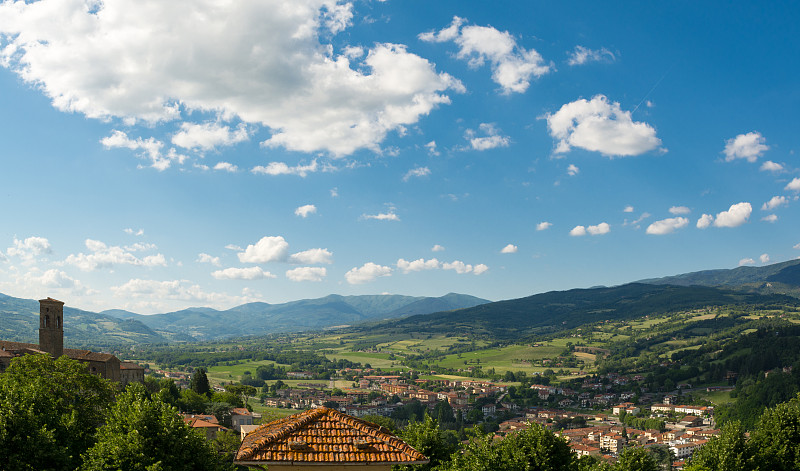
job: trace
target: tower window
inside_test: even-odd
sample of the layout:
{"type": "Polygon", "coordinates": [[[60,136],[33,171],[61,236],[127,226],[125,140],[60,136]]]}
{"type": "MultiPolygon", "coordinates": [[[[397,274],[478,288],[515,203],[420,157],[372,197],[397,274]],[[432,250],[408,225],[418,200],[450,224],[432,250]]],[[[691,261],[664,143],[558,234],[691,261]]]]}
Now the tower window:
{"type": "Polygon", "coordinates": [[[56,321],[56,326],[57,328],[61,328],[61,321],[60,316],[57,316],[56,321]]]}
{"type": "Polygon", "coordinates": [[[50,321],[49,315],[45,315],[44,320],[44,327],[49,327],[49,319],[50,321]]]}

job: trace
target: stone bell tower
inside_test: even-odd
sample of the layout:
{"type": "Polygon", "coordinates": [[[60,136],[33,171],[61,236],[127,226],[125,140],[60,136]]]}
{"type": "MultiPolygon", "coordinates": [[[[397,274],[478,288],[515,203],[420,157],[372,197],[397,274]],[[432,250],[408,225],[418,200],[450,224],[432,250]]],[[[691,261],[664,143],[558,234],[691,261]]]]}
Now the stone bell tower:
{"type": "Polygon", "coordinates": [[[57,358],[63,355],[63,302],[48,297],[45,299],[39,300],[40,306],[39,349],[48,353],[57,358]]]}

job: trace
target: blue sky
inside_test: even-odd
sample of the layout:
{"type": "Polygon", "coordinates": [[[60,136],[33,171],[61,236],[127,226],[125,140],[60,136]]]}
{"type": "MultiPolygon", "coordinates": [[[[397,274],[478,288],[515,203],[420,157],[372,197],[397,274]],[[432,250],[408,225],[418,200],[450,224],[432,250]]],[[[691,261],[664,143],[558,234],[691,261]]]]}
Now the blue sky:
{"type": "Polygon", "coordinates": [[[334,1],[314,0],[244,2],[44,0],[0,3],[0,135],[3,169],[0,173],[0,292],[19,297],[56,297],[83,309],[123,308],[147,314],[195,306],[227,308],[249,301],[280,302],[329,294],[399,294],[436,296],[459,291],[497,301],[552,290],[614,284],[705,269],[767,264],[800,257],[798,130],[799,7],[793,3],[700,2],[618,3],[613,9],[595,2],[334,1]]]}

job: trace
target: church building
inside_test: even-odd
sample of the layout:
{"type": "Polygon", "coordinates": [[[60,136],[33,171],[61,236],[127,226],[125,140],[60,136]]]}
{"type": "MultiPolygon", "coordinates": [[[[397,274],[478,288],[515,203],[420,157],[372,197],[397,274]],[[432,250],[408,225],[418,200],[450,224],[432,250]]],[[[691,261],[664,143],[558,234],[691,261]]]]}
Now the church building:
{"type": "Polygon", "coordinates": [[[89,371],[102,377],[125,385],[133,381],[144,382],[144,369],[136,363],[120,361],[117,357],[111,354],[94,352],[86,350],[64,348],[63,311],[64,302],[49,298],[39,300],[40,307],[39,344],[33,344],[0,340],[0,372],[4,371],[10,364],[12,358],[27,354],[50,354],[54,359],[64,355],[85,364],[89,371]]]}

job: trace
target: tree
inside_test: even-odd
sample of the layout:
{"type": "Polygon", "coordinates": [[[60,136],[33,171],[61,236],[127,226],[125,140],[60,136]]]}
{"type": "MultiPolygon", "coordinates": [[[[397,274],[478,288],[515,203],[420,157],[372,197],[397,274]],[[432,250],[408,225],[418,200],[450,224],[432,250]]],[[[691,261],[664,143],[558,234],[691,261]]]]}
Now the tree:
{"type": "Polygon", "coordinates": [[[211,389],[207,376],[205,368],[197,368],[194,372],[190,380],[190,389],[199,394],[210,395],[211,389]]]}
{"type": "Polygon", "coordinates": [[[721,430],[720,435],[711,439],[702,447],[693,454],[690,462],[693,466],[705,468],[711,470],[744,470],[753,469],[751,453],[745,438],[744,430],[739,421],[733,421],[725,424],[721,430]]]}
{"type": "Polygon", "coordinates": [[[109,382],[87,371],[86,367],[80,363],[63,356],[55,360],[49,355],[27,355],[12,359],[11,364],[4,374],[0,374],[0,467],[9,471],[41,469],[60,470],[72,470],[80,466],[80,455],[95,443],[95,429],[102,423],[103,410],[110,402],[113,396],[113,388],[109,382]]]}
{"type": "Polygon", "coordinates": [[[800,393],[789,401],[778,405],[771,409],[766,410],[761,417],[756,428],[751,434],[751,441],[747,444],[753,448],[755,461],[760,469],[769,469],[774,471],[793,470],[800,469],[800,393]]]}
{"type": "Polygon", "coordinates": [[[393,467],[393,471],[401,471],[416,470],[423,471],[432,470],[449,461],[452,454],[458,450],[458,440],[455,434],[440,430],[438,421],[427,415],[422,422],[412,420],[406,428],[401,432],[401,438],[412,447],[430,459],[430,463],[422,465],[398,465],[393,467]]]}
{"type": "Polygon", "coordinates": [[[253,386],[242,384],[230,384],[225,387],[227,393],[228,392],[234,394],[240,397],[245,407],[249,406],[249,397],[254,396],[257,392],[256,388],[253,386]]]}
{"type": "Polygon", "coordinates": [[[217,453],[206,443],[205,438],[185,424],[175,409],[160,400],[149,398],[144,387],[139,384],[133,384],[117,397],[117,401],[108,411],[105,424],[98,430],[96,443],[85,453],[82,471],[116,470],[144,471],[165,470],[187,471],[194,470],[222,470],[217,453]]]}
{"type": "Polygon", "coordinates": [[[631,448],[627,448],[621,453],[617,462],[612,469],[615,471],[659,471],[659,466],[650,454],[643,447],[635,447],[631,448]]]}
{"type": "Polygon", "coordinates": [[[448,470],[457,471],[491,471],[495,470],[514,471],[526,471],[530,470],[545,471],[556,471],[574,469],[578,462],[577,456],[572,453],[570,447],[564,440],[537,424],[532,424],[530,428],[508,435],[501,441],[495,442],[492,435],[483,435],[475,438],[465,447],[463,454],[454,454],[448,470]]]}

